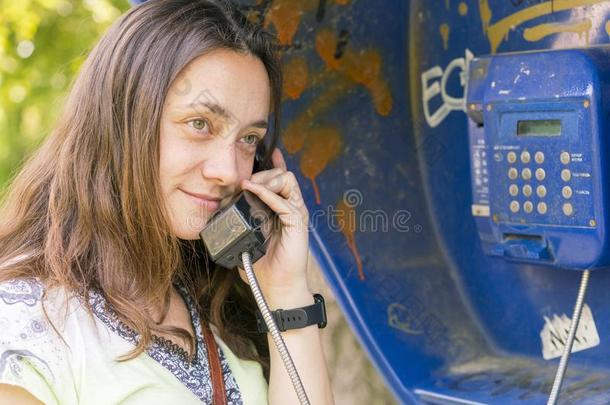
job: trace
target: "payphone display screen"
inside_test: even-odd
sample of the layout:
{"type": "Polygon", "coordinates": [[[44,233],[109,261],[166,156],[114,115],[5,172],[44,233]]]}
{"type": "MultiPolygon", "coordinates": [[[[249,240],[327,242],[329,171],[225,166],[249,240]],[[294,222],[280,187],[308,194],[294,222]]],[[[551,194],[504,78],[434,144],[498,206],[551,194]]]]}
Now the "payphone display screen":
{"type": "Polygon", "coordinates": [[[562,128],[561,120],[557,119],[545,119],[543,120],[519,120],[517,124],[517,136],[561,136],[562,128]]]}

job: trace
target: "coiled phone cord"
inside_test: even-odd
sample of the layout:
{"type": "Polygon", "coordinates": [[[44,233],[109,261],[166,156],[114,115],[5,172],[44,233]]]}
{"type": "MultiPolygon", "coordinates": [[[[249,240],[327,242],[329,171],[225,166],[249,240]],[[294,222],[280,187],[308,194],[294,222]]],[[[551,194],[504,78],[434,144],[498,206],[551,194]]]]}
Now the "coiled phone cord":
{"type": "Polygon", "coordinates": [[[252,267],[250,252],[242,252],[241,257],[250,287],[252,291],[257,304],[261,312],[268,329],[279,352],[281,358],[289,375],[301,405],[309,405],[309,401],[302,383],[289,352],[273,318],[263,295],[262,294],[252,267]]]}
{"type": "Polygon", "coordinates": [[[582,275],[579,289],[574,309],[567,340],[560,361],[555,377],[553,386],[548,400],[547,405],[555,405],[558,397],[565,374],[569,358],[582,312],[582,308],[589,278],[589,270],[585,270],[582,275]]]}

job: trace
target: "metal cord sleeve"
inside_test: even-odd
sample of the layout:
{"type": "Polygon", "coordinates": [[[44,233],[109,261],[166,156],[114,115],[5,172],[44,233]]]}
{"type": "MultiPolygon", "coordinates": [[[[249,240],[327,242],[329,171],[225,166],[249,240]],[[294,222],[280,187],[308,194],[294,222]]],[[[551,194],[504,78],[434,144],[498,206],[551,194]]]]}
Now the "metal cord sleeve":
{"type": "Polygon", "coordinates": [[[289,352],[274,320],[258,284],[256,277],[253,270],[249,252],[242,252],[241,257],[250,287],[252,291],[258,307],[261,312],[268,329],[277,348],[286,369],[289,375],[301,405],[309,405],[309,401],[302,383],[289,352]]]}
{"type": "Polygon", "coordinates": [[[579,289],[570,326],[568,337],[560,361],[555,377],[552,389],[548,400],[547,405],[555,405],[558,397],[565,374],[569,358],[572,348],[582,311],[583,304],[589,277],[589,270],[585,270],[582,275],[579,289]]]}

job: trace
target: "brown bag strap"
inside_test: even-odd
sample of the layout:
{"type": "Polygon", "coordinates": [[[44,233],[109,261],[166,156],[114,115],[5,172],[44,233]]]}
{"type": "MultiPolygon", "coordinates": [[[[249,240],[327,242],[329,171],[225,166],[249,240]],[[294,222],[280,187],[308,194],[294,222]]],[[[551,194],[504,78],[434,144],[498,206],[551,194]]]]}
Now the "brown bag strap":
{"type": "Polygon", "coordinates": [[[221,363],[217,345],[212,332],[208,326],[204,323],[202,328],[207,350],[209,368],[212,382],[213,394],[213,405],[227,405],[224,381],[221,363]]]}

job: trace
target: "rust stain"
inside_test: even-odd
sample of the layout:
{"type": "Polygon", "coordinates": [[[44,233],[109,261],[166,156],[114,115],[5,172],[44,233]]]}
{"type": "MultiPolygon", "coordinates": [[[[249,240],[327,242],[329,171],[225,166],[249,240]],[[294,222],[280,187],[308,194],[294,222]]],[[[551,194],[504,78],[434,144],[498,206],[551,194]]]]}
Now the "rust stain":
{"type": "Polygon", "coordinates": [[[355,82],[364,86],[370,93],[376,110],[380,115],[385,116],[389,115],[391,111],[393,102],[390,90],[388,84],[381,76],[381,67],[382,61],[378,50],[372,49],[364,49],[355,51],[347,48],[342,58],[336,59],[334,55],[338,39],[335,33],[327,29],[323,29],[318,32],[316,39],[316,49],[319,55],[324,61],[328,69],[336,70],[355,82]]]}
{"type": "Polygon", "coordinates": [[[299,98],[309,85],[309,75],[307,63],[304,57],[296,57],[284,64],[284,78],[285,76],[283,92],[285,97],[295,100],[299,98]]]}
{"type": "Polygon", "coordinates": [[[365,280],[365,275],[363,269],[362,261],[355,242],[356,220],[356,213],[354,207],[349,204],[343,198],[337,205],[337,219],[340,227],[347,240],[347,243],[356,261],[359,279],[363,281],[365,280]]]}
{"type": "MultiPolygon", "coordinates": [[[[264,27],[267,28],[271,25],[275,26],[277,34],[278,40],[282,45],[286,45],[291,44],[298,29],[303,15],[318,8],[318,0],[303,0],[299,1],[291,0],[274,0],[265,18],[264,27]]],[[[334,0],[339,5],[348,5],[352,0],[334,0]]]]}
{"type": "Polygon", "coordinates": [[[450,28],[448,24],[441,24],[440,28],[439,26],[439,31],[443,42],[443,46],[444,50],[448,50],[448,43],[450,28]]]}
{"type": "Polygon", "coordinates": [[[568,23],[551,23],[541,24],[524,30],[523,37],[528,41],[533,42],[538,41],[547,36],[552,34],[569,32],[578,34],[581,39],[584,34],[586,45],[589,45],[589,32],[592,27],[592,23],[590,19],[584,19],[584,20],[568,23]]]}
{"type": "Polygon", "coordinates": [[[341,135],[337,129],[330,127],[323,127],[312,130],[308,133],[307,140],[300,162],[300,168],[304,176],[308,178],[312,183],[316,199],[316,204],[320,204],[321,200],[319,188],[316,182],[316,177],[325,169],[328,164],[339,156],[341,152],[343,143],[341,135]]]}
{"type": "Polygon", "coordinates": [[[568,10],[580,7],[603,3],[608,0],[561,0],[547,1],[521,10],[500,20],[490,26],[491,12],[488,5],[488,0],[479,0],[479,6],[481,13],[481,19],[485,33],[487,34],[491,49],[491,53],[495,53],[502,41],[507,39],[509,32],[524,23],[539,17],[561,11],[568,10]]]}

